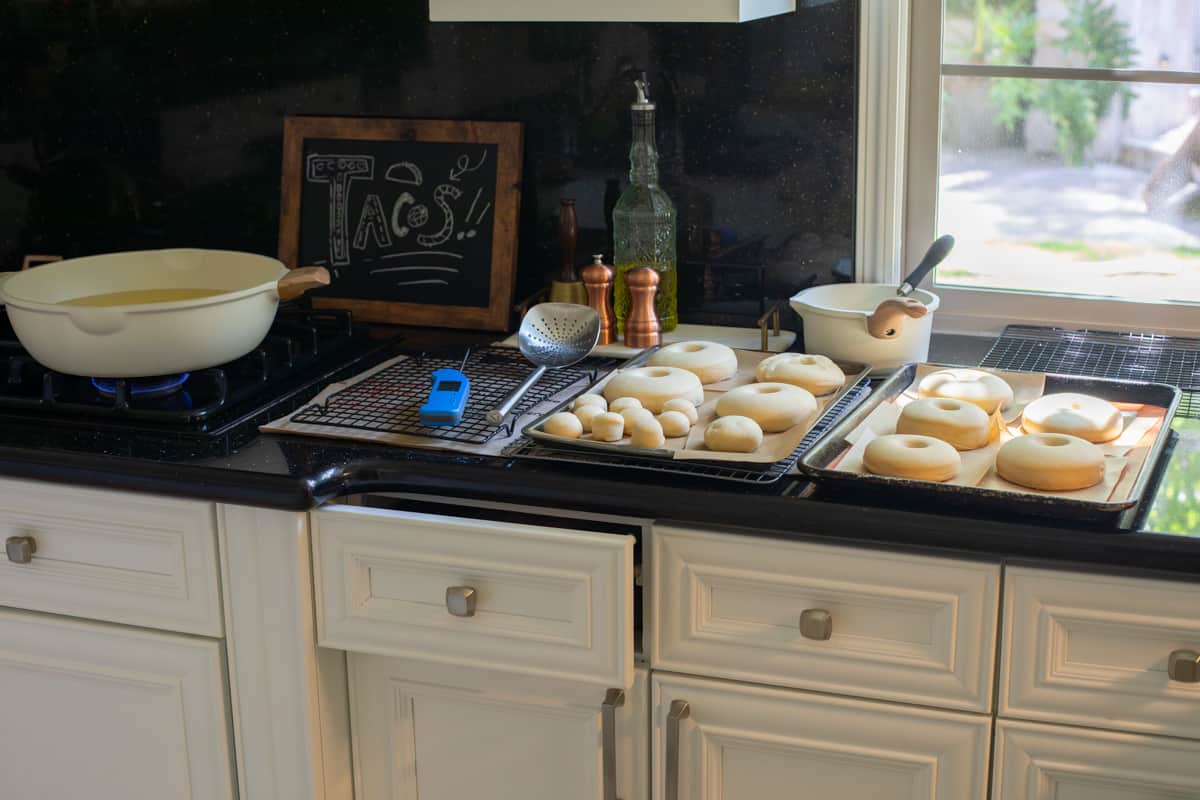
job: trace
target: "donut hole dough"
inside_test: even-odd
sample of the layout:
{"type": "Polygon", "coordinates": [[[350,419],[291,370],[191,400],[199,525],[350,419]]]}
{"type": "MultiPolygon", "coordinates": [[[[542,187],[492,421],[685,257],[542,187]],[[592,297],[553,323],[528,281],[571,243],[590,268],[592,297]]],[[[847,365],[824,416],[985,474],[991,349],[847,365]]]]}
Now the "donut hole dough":
{"type": "Polygon", "coordinates": [[[612,412],[605,412],[592,417],[592,440],[607,442],[615,442],[620,440],[624,433],[625,420],[620,414],[612,412]]]}
{"type": "Polygon", "coordinates": [[[1078,437],[1089,442],[1097,443],[1108,442],[1120,436],[1125,426],[1119,410],[1108,401],[1089,395],[1074,393],[1057,393],[1045,395],[1032,402],[1025,408],[1022,420],[1022,428],[1028,433],[1060,433],[1078,437]]]}
{"type": "Polygon", "coordinates": [[[660,414],[657,419],[665,436],[669,438],[676,438],[686,436],[689,432],[692,424],[684,414],[678,411],[668,410],[660,414]]]}
{"type": "Polygon", "coordinates": [[[707,448],[716,451],[749,453],[757,449],[762,443],[763,431],[756,421],[746,416],[732,415],[721,417],[710,423],[704,430],[704,441],[707,448]]]}
{"type": "Polygon", "coordinates": [[[939,439],[928,436],[896,433],[880,436],[870,441],[863,450],[862,463],[867,471],[877,475],[935,482],[944,482],[955,478],[961,469],[961,457],[951,445],[939,439]]]}
{"type": "Polygon", "coordinates": [[[934,397],[961,400],[977,406],[987,414],[991,414],[1012,404],[1014,398],[1011,386],[1001,378],[993,374],[977,370],[961,369],[946,369],[930,373],[923,378],[918,386],[918,394],[920,398],[934,397]]]}
{"type": "Polygon", "coordinates": [[[584,406],[594,406],[599,407],[602,412],[608,410],[608,404],[604,397],[598,394],[584,394],[575,399],[572,406],[572,410],[577,410],[584,406]]]}
{"type": "Polygon", "coordinates": [[[620,412],[624,420],[624,427],[625,431],[632,431],[636,426],[640,422],[647,419],[654,420],[655,416],[652,412],[645,408],[638,407],[627,408],[620,412]]]}
{"type": "Polygon", "coordinates": [[[620,413],[630,408],[643,408],[642,404],[640,400],[634,397],[623,396],[625,397],[618,397],[612,401],[608,406],[608,410],[614,413],[620,413]]]}
{"type": "Polygon", "coordinates": [[[790,384],[804,389],[815,395],[825,395],[838,389],[845,384],[845,374],[832,360],[824,356],[798,353],[781,353],[769,357],[760,362],[756,369],[756,379],[760,382],[776,382],[790,384]]]}
{"type": "Polygon", "coordinates": [[[743,416],[754,420],[765,433],[772,433],[784,431],[813,417],[817,410],[817,404],[813,395],[806,390],[789,384],[779,383],[757,383],[737,387],[722,395],[715,406],[718,417],[743,416]]]}
{"type": "Polygon", "coordinates": [[[658,420],[651,416],[649,418],[639,420],[632,430],[631,439],[631,444],[638,447],[654,449],[661,448],[665,443],[664,431],[658,420]]]}
{"type": "Polygon", "coordinates": [[[592,422],[595,416],[605,413],[604,409],[596,405],[584,405],[576,409],[573,413],[581,421],[583,432],[591,432],[592,428],[592,422]]]}
{"type": "Polygon", "coordinates": [[[677,398],[665,402],[663,406],[663,411],[675,411],[683,414],[688,419],[689,425],[695,425],[698,420],[698,413],[696,405],[687,399],[677,398]]]}
{"type": "Polygon", "coordinates": [[[583,422],[572,412],[559,412],[549,417],[544,425],[545,432],[552,435],[572,439],[578,439],[583,433],[583,422]]]}
{"type": "Polygon", "coordinates": [[[702,384],[709,384],[728,379],[736,374],[738,366],[737,354],[726,345],[707,341],[688,341],[667,345],[654,352],[646,362],[652,366],[667,366],[683,369],[695,374],[702,384]]]}
{"type": "Polygon", "coordinates": [[[610,402],[610,411],[617,398],[636,398],[642,406],[655,413],[660,413],[667,401],[682,397],[697,406],[704,402],[704,392],[699,378],[691,372],[680,368],[664,366],[649,366],[625,369],[613,376],[604,389],[604,395],[610,402]]]}
{"type": "Polygon", "coordinates": [[[1005,443],[997,453],[995,463],[996,473],[1005,480],[1024,487],[1048,491],[1072,491],[1091,487],[1103,482],[1105,474],[1105,458],[1102,450],[1095,444],[1078,437],[1059,433],[1034,433],[1015,438],[1005,443]]]}
{"type": "Polygon", "coordinates": [[[924,398],[913,401],[905,406],[901,412],[896,427],[895,433],[932,437],[945,442],[960,451],[973,450],[987,445],[996,431],[989,416],[980,408],[964,401],[945,398],[924,398]]]}

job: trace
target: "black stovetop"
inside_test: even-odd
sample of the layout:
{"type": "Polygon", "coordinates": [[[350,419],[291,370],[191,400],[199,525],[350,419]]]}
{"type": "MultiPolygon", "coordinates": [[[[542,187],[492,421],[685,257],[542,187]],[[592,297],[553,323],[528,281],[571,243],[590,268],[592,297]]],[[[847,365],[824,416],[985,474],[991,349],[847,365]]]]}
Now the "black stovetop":
{"type": "Polygon", "coordinates": [[[356,324],[347,310],[316,311],[300,308],[281,308],[265,340],[247,355],[225,364],[179,376],[108,380],[67,375],[49,370],[35,361],[18,342],[5,314],[0,319],[0,356],[3,372],[0,381],[0,425],[29,427],[45,441],[69,442],[73,436],[84,438],[88,449],[113,449],[131,456],[162,457],[164,446],[180,457],[229,454],[256,436],[259,425],[294,410],[329,383],[359,372],[381,346],[371,344],[367,327],[356,324]]]}

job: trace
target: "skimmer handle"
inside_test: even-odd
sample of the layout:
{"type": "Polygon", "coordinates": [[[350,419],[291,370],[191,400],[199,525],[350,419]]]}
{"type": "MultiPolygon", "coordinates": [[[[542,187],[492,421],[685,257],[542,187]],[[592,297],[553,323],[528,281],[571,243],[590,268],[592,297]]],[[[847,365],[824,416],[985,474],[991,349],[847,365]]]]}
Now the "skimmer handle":
{"type": "Polygon", "coordinates": [[[500,425],[513,408],[530,388],[537,383],[548,368],[544,365],[536,368],[524,382],[518,387],[498,406],[488,411],[486,417],[488,422],[495,425],[500,425]]]}

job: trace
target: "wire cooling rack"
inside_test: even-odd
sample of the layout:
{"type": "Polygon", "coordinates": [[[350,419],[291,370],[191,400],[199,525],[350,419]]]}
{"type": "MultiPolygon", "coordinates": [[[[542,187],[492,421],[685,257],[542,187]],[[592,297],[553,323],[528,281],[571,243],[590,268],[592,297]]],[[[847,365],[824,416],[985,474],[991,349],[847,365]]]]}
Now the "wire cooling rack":
{"type": "Polygon", "coordinates": [[[1095,331],[1075,331],[1048,327],[1009,325],[982,361],[981,366],[1012,370],[1079,375],[1163,383],[1179,387],[1184,392],[1176,416],[1200,419],[1200,340],[1157,335],[1095,331]]]}
{"type": "Polygon", "coordinates": [[[834,424],[871,394],[871,385],[869,379],[864,378],[829,407],[792,453],[784,460],[758,468],[732,466],[728,463],[645,458],[595,451],[576,450],[568,452],[544,446],[528,438],[523,438],[505,450],[504,455],[516,458],[575,464],[601,465],[676,475],[694,476],[753,484],[766,484],[774,482],[789,472],[801,456],[834,424]]]}
{"type": "Polygon", "coordinates": [[[571,387],[589,385],[618,364],[617,360],[609,358],[589,358],[571,367],[548,370],[537,384],[530,389],[501,425],[489,424],[485,415],[528,377],[534,368],[516,349],[487,346],[471,352],[463,370],[470,382],[470,393],[461,424],[449,427],[430,427],[421,425],[418,409],[426,402],[432,383],[432,372],[442,368],[460,368],[461,358],[423,355],[402,360],[330,396],[324,402],[307,406],[292,417],[291,422],[385,433],[413,435],[471,444],[484,444],[499,434],[510,436],[515,433],[517,423],[525,413],[571,387]]]}

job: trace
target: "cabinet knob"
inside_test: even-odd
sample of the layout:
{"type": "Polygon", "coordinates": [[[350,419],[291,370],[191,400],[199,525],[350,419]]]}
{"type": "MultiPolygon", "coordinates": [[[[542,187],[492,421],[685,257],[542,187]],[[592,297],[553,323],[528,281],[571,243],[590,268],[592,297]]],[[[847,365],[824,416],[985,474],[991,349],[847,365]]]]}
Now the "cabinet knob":
{"type": "Polygon", "coordinates": [[[17,564],[29,564],[37,550],[36,541],[32,536],[24,535],[20,536],[11,536],[6,539],[6,555],[11,562],[17,564]]]}
{"type": "Polygon", "coordinates": [[[1189,650],[1177,650],[1170,653],[1168,660],[1168,675],[1171,680],[1186,683],[1200,683],[1200,653],[1189,650]]]}
{"type": "Polygon", "coordinates": [[[447,588],[445,597],[446,607],[450,614],[459,617],[473,617],[476,611],[477,593],[473,587],[467,586],[453,586],[447,588]]]}
{"type": "Polygon", "coordinates": [[[806,609],[800,614],[799,627],[801,635],[808,639],[820,641],[830,640],[833,629],[832,614],[826,609],[806,609]]]}

